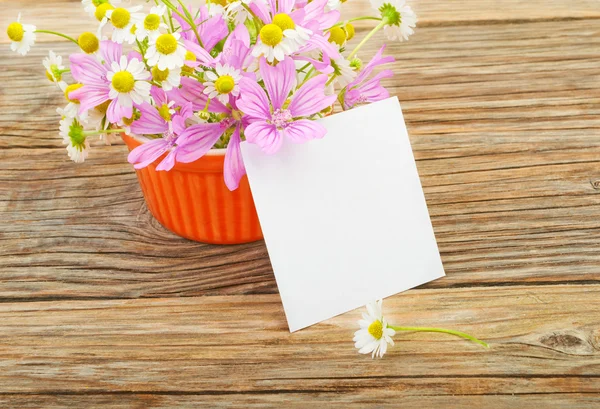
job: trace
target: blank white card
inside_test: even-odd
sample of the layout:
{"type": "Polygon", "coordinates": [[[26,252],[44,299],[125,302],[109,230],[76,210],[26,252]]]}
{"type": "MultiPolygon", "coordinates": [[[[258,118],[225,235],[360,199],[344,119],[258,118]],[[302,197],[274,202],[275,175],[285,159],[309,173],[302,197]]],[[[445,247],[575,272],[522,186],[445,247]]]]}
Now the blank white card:
{"type": "Polygon", "coordinates": [[[300,144],[285,141],[280,151],[273,155],[266,155],[255,145],[243,141],[241,148],[258,214],[290,330],[295,331],[364,305],[373,300],[389,296],[443,276],[444,272],[398,99],[394,97],[337,114],[320,120],[329,132],[323,139],[300,144]]]}

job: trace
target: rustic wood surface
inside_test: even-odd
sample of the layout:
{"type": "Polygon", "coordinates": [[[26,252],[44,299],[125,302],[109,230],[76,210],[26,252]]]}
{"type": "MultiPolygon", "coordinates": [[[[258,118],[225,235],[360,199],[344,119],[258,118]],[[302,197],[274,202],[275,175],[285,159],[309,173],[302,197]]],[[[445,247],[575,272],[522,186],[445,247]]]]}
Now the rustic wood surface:
{"type": "MultiPolygon", "coordinates": [[[[72,50],[71,44],[40,34],[40,44],[24,59],[11,53],[3,35],[0,44],[0,407],[219,408],[305,408],[321,404],[343,408],[447,407],[452,408],[600,408],[600,52],[600,3],[596,0],[470,0],[449,2],[416,0],[421,23],[409,43],[389,44],[387,52],[396,56],[395,75],[387,84],[402,104],[447,277],[386,300],[387,317],[398,325],[440,326],[465,330],[491,343],[490,351],[440,334],[403,334],[382,361],[358,355],[351,341],[360,311],[350,312],[292,335],[288,332],[264,242],[235,246],[210,246],[186,241],[166,231],[149,214],[122,144],[94,149],[85,165],[71,164],[58,136],[55,106],[64,100],[45,78],[40,64],[49,47],[63,55],[72,50]]],[[[24,21],[76,35],[89,27],[73,20],[84,15],[78,0],[0,0],[0,26],[4,29],[20,10],[24,21]]],[[[368,11],[366,0],[349,0],[347,17],[368,11]]],[[[367,60],[375,50],[378,40],[359,56],[367,60]]]]}

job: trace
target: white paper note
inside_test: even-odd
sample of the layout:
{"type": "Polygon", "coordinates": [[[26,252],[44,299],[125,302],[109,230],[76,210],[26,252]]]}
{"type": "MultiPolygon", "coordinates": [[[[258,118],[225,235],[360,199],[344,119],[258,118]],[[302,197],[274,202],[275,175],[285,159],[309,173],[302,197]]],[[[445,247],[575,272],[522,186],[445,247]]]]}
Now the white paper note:
{"type": "Polygon", "coordinates": [[[373,300],[389,296],[443,276],[444,272],[398,99],[394,97],[321,119],[328,132],[323,139],[300,144],[285,141],[280,151],[273,155],[266,155],[255,145],[243,142],[241,147],[255,203],[290,330],[295,331],[364,305],[373,300]]]}

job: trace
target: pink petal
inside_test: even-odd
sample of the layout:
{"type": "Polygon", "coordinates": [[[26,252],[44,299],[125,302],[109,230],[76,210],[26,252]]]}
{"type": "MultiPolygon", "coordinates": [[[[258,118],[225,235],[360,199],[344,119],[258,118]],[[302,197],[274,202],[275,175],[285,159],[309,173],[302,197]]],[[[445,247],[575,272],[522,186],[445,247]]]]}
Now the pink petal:
{"type": "Polygon", "coordinates": [[[258,84],[257,82],[243,77],[240,81],[240,97],[237,101],[237,105],[245,114],[256,118],[269,119],[271,115],[270,112],[270,106],[269,101],[265,92],[258,84]]]}
{"type": "Polygon", "coordinates": [[[157,134],[162,134],[168,130],[168,123],[161,117],[156,108],[148,103],[144,103],[139,108],[141,115],[140,119],[133,122],[131,126],[131,131],[136,134],[140,135],[157,134]]]}
{"type": "Polygon", "coordinates": [[[252,1],[249,6],[253,13],[261,19],[264,24],[268,24],[271,23],[271,18],[268,7],[266,2],[260,1],[252,1]]]}
{"type": "Polygon", "coordinates": [[[174,167],[178,151],[176,150],[179,148],[175,147],[177,148],[172,149],[166,157],[157,165],[156,170],[159,171],[168,171],[172,169],[174,167]]]}
{"type": "Polygon", "coordinates": [[[92,56],[84,54],[74,54],[69,57],[71,64],[71,73],[74,79],[79,83],[86,85],[90,85],[98,87],[105,87],[108,83],[106,79],[107,69],[92,56]]]}
{"type": "Polygon", "coordinates": [[[183,42],[187,50],[192,52],[196,57],[201,64],[208,67],[213,67],[215,63],[215,59],[210,55],[211,54],[199,45],[193,42],[188,40],[184,40],[183,42]]]}
{"type": "Polygon", "coordinates": [[[312,139],[321,139],[326,135],[327,131],[324,126],[314,121],[305,119],[301,119],[290,124],[285,128],[284,133],[293,143],[303,143],[312,139]]]}
{"type": "Polygon", "coordinates": [[[117,99],[112,100],[107,110],[107,119],[112,123],[119,123],[124,118],[131,118],[133,114],[133,107],[124,107],[119,103],[117,99]]]}
{"type": "Polygon", "coordinates": [[[232,135],[228,144],[224,162],[224,179],[226,184],[230,191],[236,190],[242,177],[246,174],[246,170],[243,161],[240,148],[240,128],[238,125],[232,135]]]}
{"type": "Polygon", "coordinates": [[[276,153],[280,148],[283,141],[282,136],[275,126],[264,121],[257,121],[248,125],[245,129],[244,133],[248,142],[253,143],[259,146],[264,153],[271,154],[276,153]]]}
{"type": "Polygon", "coordinates": [[[262,77],[273,107],[275,109],[279,109],[282,107],[290,92],[296,85],[296,71],[294,61],[290,58],[286,58],[275,66],[270,66],[264,57],[259,61],[260,71],[262,77]]]}
{"type": "Polygon", "coordinates": [[[106,41],[101,41],[100,46],[100,54],[106,65],[109,66],[114,62],[120,62],[122,54],[122,45],[109,40],[104,40],[106,41]]]}
{"type": "Polygon", "coordinates": [[[84,86],[80,88],[69,93],[69,96],[80,101],[79,112],[84,113],[109,100],[109,93],[108,89],[104,88],[99,88],[88,86],[84,86]]]}
{"type": "Polygon", "coordinates": [[[159,138],[146,142],[132,150],[127,157],[129,163],[134,164],[134,169],[140,169],[145,167],[152,163],[157,159],[168,149],[169,145],[165,139],[159,138]]]}
{"type": "Polygon", "coordinates": [[[324,95],[325,84],[328,78],[327,75],[322,74],[312,78],[303,85],[292,97],[291,103],[288,108],[294,117],[302,117],[309,116],[318,112],[333,104],[337,97],[336,95],[328,96],[324,95]]]}
{"type": "Polygon", "coordinates": [[[225,130],[222,128],[220,123],[214,123],[210,124],[206,123],[202,123],[187,128],[180,136],[177,141],[178,148],[177,161],[185,163],[192,162],[203,156],[211,149],[221,136],[225,130]]]}

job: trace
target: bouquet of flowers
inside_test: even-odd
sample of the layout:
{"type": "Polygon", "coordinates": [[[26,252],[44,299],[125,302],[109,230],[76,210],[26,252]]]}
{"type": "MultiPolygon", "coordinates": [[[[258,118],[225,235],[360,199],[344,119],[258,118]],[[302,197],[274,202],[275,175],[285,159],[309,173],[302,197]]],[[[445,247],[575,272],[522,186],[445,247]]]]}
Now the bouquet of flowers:
{"type": "Polygon", "coordinates": [[[182,0],[155,0],[153,4],[128,6],[117,0],[82,0],[83,8],[99,22],[97,30],[83,33],[76,38],[20,22],[21,16],[7,28],[12,50],[24,56],[34,43],[38,33],[58,35],[76,43],[78,50],[69,56],[69,69],[62,58],[51,51],[43,62],[47,77],[63,91],[68,103],[57,110],[61,117],[59,129],[69,156],[74,162],[82,162],[88,157],[90,137],[97,136],[109,144],[109,133],[124,133],[135,136],[144,143],[130,152],[128,159],[138,170],[162,158],[156,169],[169,171],[176,162],[194,162],[213,148],[226,148],[224,171],[225,184],[234,191],[245,171],[239,144],[243,140],[256,144],[268,155],[277,152],[285,138],[298,143],[325,136],[327,130],[315,120],[333,112],[334,108],[347,110],[359,105],[387,98],[389,94],[379,81],[393,74],[389,69],[374,73],[375,68],[395,59],[383,56],[385,45],[364,65],[357,52],[381,28],[390,40],[406,40],[413,32],[417,17],[403,0],[370,0],[378,15],[340,21],[339,9],[343,0],[214,0],[196,8],[185,5],[182,0]],[[356,35],[352,21],[371,20],[378,24],[348,53],[345,44],[356,35]]]}

